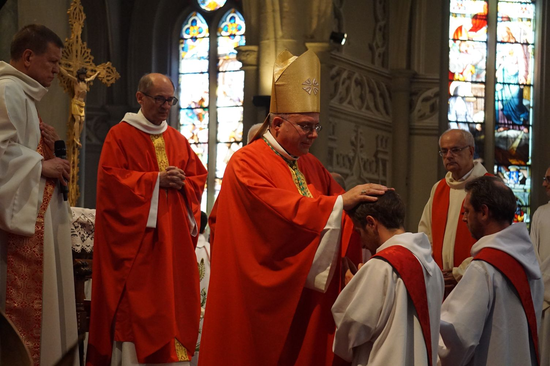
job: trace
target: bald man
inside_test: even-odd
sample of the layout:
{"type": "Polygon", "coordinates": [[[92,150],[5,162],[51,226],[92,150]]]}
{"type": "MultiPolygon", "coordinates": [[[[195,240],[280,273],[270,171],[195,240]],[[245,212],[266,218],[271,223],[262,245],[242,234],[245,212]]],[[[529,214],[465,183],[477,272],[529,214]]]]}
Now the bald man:
{"type": "Polygon", "coordinates": [[[198,334],[200,310],[199,278],[194,249],[197,242],[201,212],[200,201],[206,180],[207,172],[185,138],[166,122],[172,106],[178,104],[170,78],[160,74],[147,74],[140,80],[136,97],[142,109],[137,113],[127,113],[119,124],[111,128],[103,146],[98,172],[96,229],[95,234],[93,276],[93,296],[95,300],[92,305],[88,365],[167,364],[178,362],[188,363],[194,351],[198,334]]]}

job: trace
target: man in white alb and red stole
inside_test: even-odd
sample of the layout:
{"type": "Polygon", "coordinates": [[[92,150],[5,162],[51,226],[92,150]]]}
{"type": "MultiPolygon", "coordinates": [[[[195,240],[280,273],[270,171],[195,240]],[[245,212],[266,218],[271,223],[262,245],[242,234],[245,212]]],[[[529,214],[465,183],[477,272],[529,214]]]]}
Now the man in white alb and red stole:
{"type": "Polygon", "coordinates": [[[42,123],[37,111],[37,104],[46,93],[59,69],[63,44],[59,37],[47,27],[32,24],[24,27],[15,36],[12,42],[10,63],[0,62],[0,309],[4,309],[8,318],[15,324],[32,356],[35,365],[53,365],[77,342],[77,331],[70,231],[70,209],[59,190],[60,184],[66,185],[64,180],[69,178],[70,166],[67,160],[55,157],[53,151],[54,141],[59,138],[52,127],[42,123]]]}
{"type": "Polygon", "coordinates": [[[484,176],[467,183],[463,218],[476,242],[471,251],[474,258],[461,280],[442,305],[441,315],[439,357],[443,366],[468,365],[474,366],[487,365],[511,366],[516,365],[539,365],[538,339],[537,332],[540,325],[543,299],[543,283],[537,258],[524,223],[512,224],[516,207],[516,199],[513,193],[499,178],[492,176],[484,176]]]}
{"type": "Polygon", "coordinates": [[[177,102],[171,80],[165,75],[153,73],[142,76],[135,96],[142,109],[137,113],[127,113],[122,121],[110,129],[104,143],[98,169],[96,228],[95,233],[91,316],[87,364],[97,366],[111,365],[118,366],[149,364],[188,365],[195,348],[199,330],[200,304],[199,275],[195,253],[200,221],[200,202],[207,175],[206,170],[184,136],[166,123],[171,109],[177,102]]]}
{"type": "Polygon", "coordinates": [[[430,244],[425,234],[405,232],[403,226],[405,214],[405,205],[395,191],[388,191],[375,202],[361,203],[349,212],[356,228],[360,232],[363,246],[376,254],[362,266],[342,291],[332,309],[337,328],[334,341],[334,353],[356,365],[436,365],[440,312],[444,286],[442,273],[432,257],[430,244]]]}
{"type": "MultiPolygon", "coordinates": [[[[546,365],[550,365],[550,202],[539,207],[533,215],[531,223],[531,228],[530,235],[535,251],[538,256],[545,289],[541,326],[539,332],[541,350],[541,364],[546,365]]],[[[543,178],[542,187],[550,199],[550,167],[548,167],[543,178]]]]}
{"type": "Polygon", "coordinates": [[[465,195],[464,187],[468,181],[487,174],[486,169],[478,162],[473,160],[475,148],[475,141],[470,132],[459,129],[451,129],[442,134],[439,141],[440,152],[445,168],[448,172],[444,178],[436,183],[431,190],[430,197],[424,209],[418,228],[418,232],[423,232],[427,235],[432,246],[434,259],[443,272],[446,284],[450,285],[447,291],[451,289],[461,277],[470,261],[470,250],[475,241],[471,236],[465,224],[459,219],[465,195]]]}
{"type": "Polygon", "coordinates": [[[284,50],[275,60],[270,115],[252,141],[233,155],[224,174],[223,184],[210,218],[212,257],[208,301],[206,306],[199,361],[199,366],[214,366],[228,364],[243,366],[275,366],[280,365],[319,366],[340,365],[343,361],[333,355],[331,348],[335,327],[330,310],[341,286],[340,261],[344,255],[361,262],[359,239],[350,243],[354,226],[342,211],[364,200],[376,200],[367,194],[382,194],[387,188],[376,184],[360,185],[345,192],[318,160],[309,151],[321,128],[319,124],[320,98],[320,61],[313,51],[308,51],[297,57],[284,50]]]}

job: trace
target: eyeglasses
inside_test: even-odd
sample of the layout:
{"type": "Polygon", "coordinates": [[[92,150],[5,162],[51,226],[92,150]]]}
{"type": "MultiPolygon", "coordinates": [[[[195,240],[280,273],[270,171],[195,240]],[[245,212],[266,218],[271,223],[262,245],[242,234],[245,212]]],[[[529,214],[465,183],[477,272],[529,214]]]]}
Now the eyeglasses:
{"type": "Polygon", "coordinates": [[[544,176],[543,178],[543,182],[550,183],[550,176],[544,176]]]}
{"type": "Polygon", "coordinates": [[[143,92],[140,92],[144,95],[150,98],[154,99],[155,103],[158,105],[164,105],[167,101],[169,105],[172,106],[176,105],[178,102],[178,98],[174,97],[171,97],[165,98],[161,96],[156,96],[154,97],[143,92]]]}
{"type": "Polygon", "coordinates": [[[454,147],[450,149],[442,149],[438,152],[441,157],[444,157],[450,152],[452,156],[456,155],[463,150],[469,147],[469,145],[462,147],[454,147]]]}
{"type": "Polygon", "coordinates": [[[301,123],[294,123],[280,116],[279,115],[280,118],[294,126],[294,127],[297,131],[295,125],[299,126],[304,133],[308,135],[312,133],[314,130],[318,133],[322,130],[322,126],[319,124],[314,124],[316,125],[304,123],[300,124],[301,123]]]}

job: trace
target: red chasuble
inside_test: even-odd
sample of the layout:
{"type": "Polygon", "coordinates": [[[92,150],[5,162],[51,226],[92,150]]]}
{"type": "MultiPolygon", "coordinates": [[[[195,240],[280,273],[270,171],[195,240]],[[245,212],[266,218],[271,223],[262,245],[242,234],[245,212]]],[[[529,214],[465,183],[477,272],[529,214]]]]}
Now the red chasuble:
{"type": "Polygon", "coordinates": [[[93,297],[91,315],[88,365],[102,366],[110,364],[113,338],[118,341],[130,341],[135,344],[139,363],[162,363],[178,361],[175,346],[179,341],[192,355],[197,340],[200,311],[199,276],[194,249],[197,239],[190,234],[187,206],[189,206],[198,225],[200,221],[200,201],[206,178],[207,172],[185,138],[177,131],[170,127],[163,133],[167,161],[161,163],[182,168],[186,175],[185,185],[182,191],[159,189],[156,228],[146,228],[153,192],[159,172],[156,152],[150,135],[140,131],[126,123],[120,123],[111,129],[104,143],[98,170],[97,201],[93,270],[93,297]]]}
{"type": "MultiPolygon", "coordinates": [[[[320,235],[331,213],[337,197],[343,190],[332,178],[329,173],[313,155],[309,154],[298,158],[298,165],[306,180],[312,198],[302,196],[294,183],[287,163],[262,140],[257,140],[234,154],[225,171],[222,188],[211,216],[212,244],[211,276],[199,360],[200,366],[237,365],[241,366],[300,365],[330,365],[344,363],[331,352],[335,328],[331,308],[338,294],[340,285],[340,259],[326,294],[303,287],[320,241],[320,235]]],[[[345,253],[356,261],[360,260],[359,240],[348,246],[347,240],[342,246],[340,256],[345,253]]],[[[358,238],[352,232],[351,220],[344,219],[342,238],[358,238]]]]}
{"type": "Polygon", "coordinates": [[[507,253],[497,249],[491,248],[483,248],[474,258],[474,260],[481,260],[490,264],[498,270],[513,286],[523,306],[526,317],[528,323],[531,342],[534,348],[538,364],[540,364],[540,359],[538,335],[537,319],[527,275],[521,264],[513,257],[507,253]]]}
{"type": "Polygon", "coordinates": [[[402,246],[394,245],[383,250],[371,257],[384,260],[391,265],[403,281],[407,290],[408,295],[413,303],[421,326],[428,355],[429,366],[433,364],[433,359],[430,322],[428,302],[425,280],[422,266],[418,260],[410,250],[402,246]]]}
{"type": "MultiPolygon", "coordinates": [[[[448,212],[450,203],[450,188],[447,184],[445,179],[442,179],[436,188],[433,199],[432,216],[432,247],[434,259],[441,269],[443,269],[443,262],[442,253],[443,243],[447,221],[448,212]]],[[[458,267],[466,258],[470,257],[471,248],[476,241],[471,235],[467,226],[459,215],[456,231],[456,235],[454,249],[454,267],[458,267]]],[[[463,211],[462,202],[461,211],[463,211]]]]}

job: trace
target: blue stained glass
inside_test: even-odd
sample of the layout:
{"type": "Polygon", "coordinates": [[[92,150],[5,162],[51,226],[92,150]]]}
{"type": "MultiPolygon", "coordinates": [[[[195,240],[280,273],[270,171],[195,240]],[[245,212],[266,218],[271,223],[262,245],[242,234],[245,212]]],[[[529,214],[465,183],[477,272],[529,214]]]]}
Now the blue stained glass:
{"type": "Polygon", "coordinates": [[[186,20],[182,28],[182,32],[180,42],[180,63],[179,67],[180,73],[185,73],[208,72],[209,43],[209,37],[208,26],[203,17],[194,11],[186,20]]]}
{"type": "Polygon", "coordinates": [[[198,0],[199,6],[203,9],[207,11],[214,11],[224,6],[227,0],[198,0]]]}
{"type": "Polygon", "coordinates": [[[182,38],[191,40],[193,42],[200,38],[207,38],[209,35],[209,29],[207,24],[203,16],[196,12],[192,12],[189,16],[184,23],[182,30],[182,38]]]}
{"type": "Polygon", "coordinates": [[[239,12],[234,9],[230,9],[222,18],[218,30],[218,35],[224,37],[228,37],[231,39],[238,39],[238,37],[243,36],[246,28],[243,16],[239,12]]]}
{"type": "MultiPolygon", "coordinates": [[[[243,16],[234,8],[223,14],[217,28],[216,38],[217,50],[210,49],[209,26],[204,17],[198,12],[191,13],[183,23],[179,47],[180,54],[179,65],[179,82],[178,97],[180,101],[180,131],[187,139],[205,166],[211,161],[210,176],[215,175],[215,186],[206,187],[201,206],[206,212],[207,190],[214,191],[214,196],[217,196],[221,187],[223,174],[228,161],[233,153],[242,147],[244,83],[244,73],[241,62],[237,60],[237,47],[245,45],[245,22],[243,16]],[[215,106],[208,106],[211,89],[209,72],[214,61],[218,66],[217,81],[215,89],[217,100],[215,106]],[[216,154],[209,157],[208,150],[209,136],[209,129],[213,122],[217,123],[216,154]],[[215,122],[209,113],[211,107],[218,118],[215,122]]],[[[200,7],[208,11],[214,11],[224,6],[227,0],[197,0],[200,7]]]]}
{"type": "Polygon", "coordinates": [[[529,206],[530,202],[531,172],[530,166],[520,166],[510,165],[512,166],[495,165],[496,174],[504,180],[505,184],[511,188],[516,197],[516,202],[518,206],[515,216],[514,221],[519,222],[530,222],[530,210],[529,206]]]}

